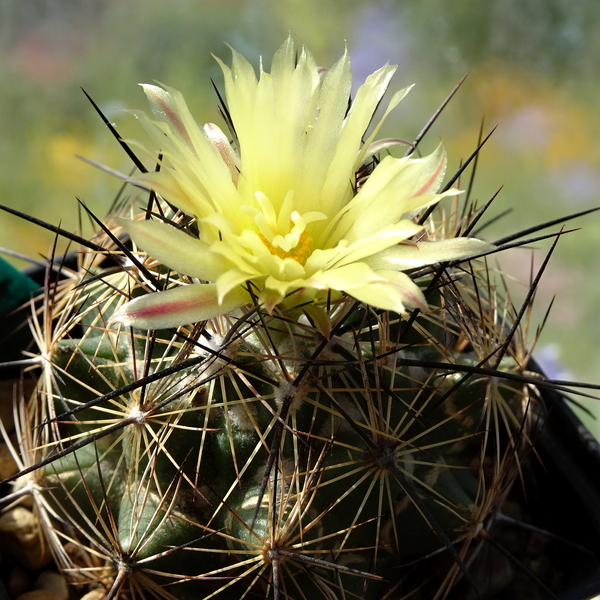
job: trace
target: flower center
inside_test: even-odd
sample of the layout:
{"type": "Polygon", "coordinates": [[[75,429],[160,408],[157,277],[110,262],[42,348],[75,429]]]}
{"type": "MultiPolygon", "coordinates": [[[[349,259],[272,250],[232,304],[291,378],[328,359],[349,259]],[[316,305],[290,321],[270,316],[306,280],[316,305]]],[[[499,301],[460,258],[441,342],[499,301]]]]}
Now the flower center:
{"type": "Polygon", "coordinates": [[[312,239],[308,234],[308,230],[305,229],[300,235],[296,244],[291,249],[287,250],[277,245],[272,244],[260,231],[258,234],[270,253],[283,259],[287,258],[291,258],[295,260],[303,267],[310,253],[309,247],[312,239]]]}

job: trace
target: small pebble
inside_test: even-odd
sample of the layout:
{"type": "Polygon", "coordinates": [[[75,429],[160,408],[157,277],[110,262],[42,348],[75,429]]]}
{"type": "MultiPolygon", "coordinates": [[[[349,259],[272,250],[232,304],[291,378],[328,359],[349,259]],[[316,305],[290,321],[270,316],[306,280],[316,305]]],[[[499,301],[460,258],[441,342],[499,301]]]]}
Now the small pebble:
{"type": "Polygon", "coordinates": [[[83,596],[80,600],[104,600],[106,597],[106,590],[102,588],[97,588],[92,590],[83,596]]]}
{"type": "Polygon", "coordinates": [[[37,520],[33,512],[23,507],[17,507],[0,516],[0,530],[4,547],[23,567],[33,570],[37,570],[46,566],[52,558],[48,545],[41,543],[37,520]]]}
{"type": "Polygon", "coordinates": [[[63,600],[67,600],[69,595],[67,583],[64,577],[55,571],[47,570],[43,570],[34,583],[34,589],[39,590],[44,590],[53,592],[63,600]]]}
{"type": "Polygon", "coordinates": [[[10,574],[6,582],[5,581],[7,589],[10,598],[15,598],[23,594],[31,588],[31,575],[29,571],[20,566],[16,565],[11,568],[10,574]]]}
{"type": "Polygon", "coordinates": [[[52,591],[44,590],[34,590],[25,593],[17,597],[16,600],[61,600],[61,596],[52,591]]]}

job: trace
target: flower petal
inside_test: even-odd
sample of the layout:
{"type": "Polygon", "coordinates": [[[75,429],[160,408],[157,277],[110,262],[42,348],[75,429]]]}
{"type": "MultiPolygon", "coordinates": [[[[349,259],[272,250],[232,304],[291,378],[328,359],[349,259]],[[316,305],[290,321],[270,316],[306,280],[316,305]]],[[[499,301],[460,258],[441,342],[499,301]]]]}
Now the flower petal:
{"type": "Polygon", "coordinates": [[[429,265],[434,263],[465,259],[487,254],[495,250],[496,246],[475,238],[459,238],[429,242],[421,242],[414,244],[402,244],[391,247],[365,260],[374,270],[387,269],[395,269],[404,270],[429,265]]]}
{"type": "Polygon", "coordinates": [[[272,201],[277,213],[280,203],[290,189],[298,190],[298,185],[302,183],[302,163],[307,134],[316,116],[316,90],[320,81],[318,70],[310,53],[304,49],[297,56],[291,35],[274,56],[271,73],[261,72],[258,81],[252,66],[238,53],[232,49],[233,57],[231,69],[218,60],[224,74],[228,108],[235,126],[242,156],[240,177],[238,188],[243,196],[250,196],[259,190],[272,201]]]}
{"type": "Polygon", "coordinates": [[[131,177],[127,180],[129,183],[150,191],[154,191],[185,212],[189,214],[194,214],[198,209],[198,205],[202,200],[202,196],[197,193],[193,203],[190,199],[190,195],[182,188],[183,179],[179,177],[174,177],[167,171],[152,171],[154,172],[141,173],[131,177]]]}
{"type": "Polygon", "coordinates": [[[240,287],[233,290],[219,303],[215,284],[194,284],[145,295],[137,298],[121,306],[119,310],[114,313],[110,320],[129,326],[146,329],[160,329],[174,327],[210,319],[229,312],[250,302],[250,297],[247,291],[240,287]]]}
{"type": "MultiPolygon", "coordinates": [[[[153,121],[143,114],[136,115],[158,144],[163,155],[163,173],[157,176],[159,182],[170,176],[175,179],[186,197],[182,206],[179,199],[165,194],[166,198],[185,210],[191,205],[195,210],[189,211],[202,217],[219,206],[226,210],[232,210],[237,193],[232,177],[231,168],[216,145],[209,137],[205,130],[197,124],[190,112],[180,92],[168,87],[161,88],[153,85],[142,85],[154,112],[160,121],[153,121]]],[[[152,173],[130,179],[135,182],[147,182],[153,180],[152,173]]]]}
{"type": "MultiPolygon", "coordinates": [[[[274,56],[270,73],[261,64],[258,77],[252,65],[233,49],[231,68],[217,59],[223,71],[233,142],[215,125],[198,126],[179,92],[166,87],[143,86],[158,120],[139,115],[163,153],[160,172],[136,176],[130,181],[155,190],[181,209],[195,216],[200,230],[199,240],[163,224],[138,221],[126,226],[137,244],[158,260],[177,271],[215,284],[215,298],[204,301],[218,305],[247,285],[270,313],[278,303],[289,308],[293,302],[317,303],[350,293],[379,307],[403,312],[406,306],[425,306],[424,296],[413,281],[398,271],[433,262],[463,258],[488,251],[491,247],[475,240],[453,241],[440,246],[407,242],[425,229],[411,220],[416,212],[460,191],[453,189],[437,194],[447,166],[443,146],[424,159],[384,157],[361,186],[353,186],[356,171],[369,156],[403,142],[396,139],[374,141],[382,122],[411,88],[396,92],[375,129],[365,132],[397,66],[386,65],[368,77],[349,108],[352,76],[348,52],[330,69],[319,69],[310,53],[304,47],[298,52],[290,35],[274,56]]],[[[154,300],[145,300],[131,306],[154,306],[154,300]]],[[[173,292],[187,298],[194,291],[173,292]]],[[[187,309],[174,307],[173,311],[184,314],[187,309]]],[[[204,296],[213,288],[202,287],[204,296]]]]}
{"type": "Polygon", "coordinates": [[[303,311],[308,317],[325,339],[329,340],[331,336],[332,328],[331,316],[324,308],[324,307],[313,304],[309,304],[303,307],[303,311]]]}
{"type": "Polygon", "coordinates": [[[349,294],[361,302],[383,310],[391,310],[400,314],[405,314],[408,309],[419,308],[423,310],[427,309],[427,302],[421,290],[405,273],[397,272],[377,271],[378,275],[382,276],[381,280],[370,283],[363,286],[359,286],[349,290],[349,294]]]}
{"type": "Polygon", "coordinates": [[[228,294],[241,285],[256,278],[260,278],[265,276],[253,276],[247,272],[238,268],[232,268],[222,273],[216,281],[217,292],[219,303],[228,294]]]}
{"type": "Polygon", "coordinates": [[[230,262],[210,250],[209,244],[199,239],[192,237],[170,225],[162,222],[151,220],[134,220],[118,219],[119,222],[130,235],[136,244],[153,258],[173,270],[206,281],[215,281],[221,274],[232,266],[230,262]]]}
{"type": "Polygon", "coordinates": [[[193,145],[188,129],[192,128],[197,128],[197,125],[187,110],[182,111],[183,106],[187,108],[182,96],[177,90],[167,90],[152,84],[140,84],[146,95],[151,105],[152,111],[158,119],[169,124],[174,134],[184,143],[192,149],[193,145]]]}
{"type": "MultiPolygon", "coordinates": [[[[391,112],[409,92],[413,87],[412,85],[399,91],[394,94],[385,112],[375,127],[366,140],[361,150],[355,163],[355,170],[369,158],[369,152],[371,152],[371,156],[376,152],[386,149],[385,147],[379,150],[373,151],[373,146],[377,145],[374,141],[377,134],[391,112]]],[[[391,145],[387,144],[387,148],[399,145],[396,143],[391,145]]],[[[407,143],[400,140],[397,141],[405,144],[407,143]]],[[[390,140],[381,140],[385,142],[390,140]]]]}
{"type": "Polygon", "coordinates": [[[305,285],[319,289],[330,289],[342,291],[350,291],[367,283],[375,281],[383,281],[382,277],[376,273],[367,265],[363,262],[357,262],[351,264],[317,273],[305,281],[305,285]]]}
{"type": "Polygon", "coordinates": [[[390,225],[383,228],[374,235],[363,239],[359,239],[351,244],[339,243],[336,247],[324,250],[316,249],[306,261],[306,271],[310,273],[335,267],[340,267],[354,262],[363,260],[399,243],[421,232],[424,228],[408,220],[403,220],[395,225],[390,225]]]}
{"type": "Polygon", "coordinates": [[[397,65],[386,65],[367,77],[363,85],[358,89],[335,148],[333,157],[330,164],[327,182],[324,188],[322,197],[328,199],[329,204],[333,205],[333,199],[338,201],[337,206],[332,206],[331,215],[341,208],[340,202],[346,199],[351,182],[348,178],[348,174],[354,171],[361,145],[363,136],[373,116],[374,111],[386,90],[392,76],[397,69],[397,65]]]}
{"type": "Polygon", "coordinates": [[[227,137],[218,126],[212,123],[206,123],[204,126],[204,131],[210,140],[218,150],[223,160],[228,167],[231,173],[232,180],[236,185],[239,177],[240,160],[229,141],[227,137]]]}
{"type": "Polygon", "coordinates": [[[354,151],[350,150],[350,156],[346,158],[340,155],[340,136],[346,126],[345,117],[351,92],[352,78],[350,62],[347,51],[332,68],[327,71],[315,96],[314,118],[307,124],[302,163],[296,166],[296,177],[298,184],[295,189],[297,197],[303,201],[303,205],[297,212],[321,211],[331,215],[339,211],[339,204],[345,200],[344,193],[351,193],[350,181],[347,177],[353,167],[344,168],[337,161],[354,159],[360,143],[360,135],[353,141],[354,151]],[[342,196],[329,192],[332,187],[339,189],[342,196]]]}
{"type": "MultiPolygon", "coordinates": [[[[444,196],[460,193],[453,189],[440,194],[435,194],[445,172],[446,158],[443,147],[439,146],[434,153],[422,159],[401,158],[397,159],[387,155],[375,169],[357,195],[332,219],[324,236],[330,236],[329,244],[343,238],[351,242],[371,236],[387,225],[397,223],[401,218],[440,200],[444,196]]],[[[319,239],[316,245],[324,245],[324,239],[319,239]]]]}
{"type": "Polygon", "coordinates": [[[362,158],[362,164],[363,164],[375,155],[399,146],[412,146],[411,142],[397,138],[387,138],[385,139],[378,140],[372,143],[367,147],[363,157],[362,158]]]}

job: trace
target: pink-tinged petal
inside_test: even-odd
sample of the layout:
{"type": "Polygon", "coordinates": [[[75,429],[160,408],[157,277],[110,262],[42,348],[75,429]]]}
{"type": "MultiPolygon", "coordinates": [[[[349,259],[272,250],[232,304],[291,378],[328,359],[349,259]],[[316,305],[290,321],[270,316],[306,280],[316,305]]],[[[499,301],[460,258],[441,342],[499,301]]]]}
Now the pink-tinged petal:
{"type": "Polygon", "coordinates": [[[387,269],[394,269],[403,270],[425,266],[435,263],[466,259],[487,254],[495,250],[496,246],[475,238],[456,238],[432,242],[421,242],[414,244],[400,244],[389,248],[365,260],[374,270],[387,269]]]}
{"type": "Polygon", "coordinates": [[[165,135],[173,144],[172,148],[177,148],[179,153],[184,153],[186,160],[197,158],[210,172],[216,169],[219,175],[223,173],[223,158],[219,148],[214,145],[205,131],[196,121],[191,113],[183,96],[178,90],[167,86],[161,87],[145,84],[141,84],[150,102],[154,115],[160,120],[156,124],[165,135]]]}
{"type": "Polygon", "coordinates": [[[146,295],[135,299],[125,304],[112,316],[111,321],[118,322],[124,325],[145,329],[160,329],[180,326],[210,319],[225,314],[250,302],[250,297],[247,291],[240,287],[232,291],[224,297],[223,301],[219,303],[215,284],[193,284],[146,295]]]}
{"type": "MultiPolygon", "coordinates": [[[[147,85],[142,86],[147,95],[158,121],[153,121],[143,114],[137,116],[157,143],[163,156],[161,173],[163,181],[159,177],[158,181],[164,183],[164,176],[168,175],[176,179],[183,194],[173,195],[172,189],[167,192],[154,188],[168,200],[183,210],[201,216],[208,214],[220,205],[227,211],[234,208],[236,193],[233,173],[230,165],[222,154],[223,148],[219,148],[192,116],[181,93],[172,88],[147,85]]],[[[140,178],[150,180],[153,176],[148,174],[140,178]]]]}
{"type": "Polygon", "coordinates": [[[416,198],[424,195],[436,193],[440,186],[445,175],[447,160],[446,153],[444,147],[440,144],[432,154],[422,159],[415,160],[410,163],[417,172],[412,181],[411,198],[416,198]],[[417,167],[419,160],[421,164],[417,167]]]}
{"type": "Polygon", "coordinates": [[[206,123],[204,126],[204,130],[209,139],[217,149],[223,160],[231,172],[232,181],[237,184],[239,174],[240,162],[228,139],[219,127],[212,123],[206,123]]]}
{"type": "Polygon", "coordinates": [[[140,84],[146,94],[151,105],[154,113],[159,119],[167,122],[182,141],[192,149],[193,145],[181,115],[179,113],[177,103],[172,93],[172,89],[168,91],[155,85],[147,84],[140,84]]]}

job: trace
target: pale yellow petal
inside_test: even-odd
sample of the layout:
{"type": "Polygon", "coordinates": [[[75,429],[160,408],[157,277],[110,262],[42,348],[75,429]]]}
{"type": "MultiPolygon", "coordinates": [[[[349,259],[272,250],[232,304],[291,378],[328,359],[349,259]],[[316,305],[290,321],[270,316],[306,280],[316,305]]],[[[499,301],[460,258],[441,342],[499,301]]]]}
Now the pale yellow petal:
{"type": "Polygon", "coordinates": [[[373,156],[399,146],[405,146],[410,145],[407,141],[397,138],[388,138],[375,141],[369,144],[368,147],[365,145],[366,150],[357,167],[364,163],[373,157],[373,156]]]}
{"type": "MultiPolygon", "coordinates": [[[[298,212],[321,211],[331,215],[337,213],[339,202],[345,199],[329,192],[330,188],[343,189],[348,191],[350,169],[335,165],[342,159],[337,157],[340,150],[339,137],[343,129],[351,91],[352,76],[349,58],[347,52],[324,74],[322,83],[316,93],[314,103],[315,118],[311,121],[307,130],[301,164],[297,165],[296,177],[298,181],[297,196],[303,203],[298,212]]],[[[361,140],[355,140],[355,144],[359,144],[361,140]]],[[[355,157],[358,146],[354,150],[355,157]]]]}
{"type": "Polygon", "coordinates": [[[403,220],[396,224],[384,227],[370,237],[357,239],[353,244],[339,244],[333,248],[325,250],[316,249],[307,260],[305,265],[307,272],[311,273],[318,270],[341,266],[365,259],[397,244],[421,232],[424,228],[409,220],[403,220]]]}
{"type": "Polygon", "coordinates": [[[188,214],[194,214],[198,209],[198,204],[202,202],[202,198],[199,193],[192,201],[181,185],[181,179],[173,177],[169,172],[159,171],[161,172],[151,172],[138,174],[129,178],[128,182],[148,190],[152,190],[188,214]]]}
{"type": "Polygon", "coordinates": [[[497,247],[484,241],[474,238],[459,238],[429,242],[420,242],[416,244],[403,244],[391,247],[365,260],[373,269],[395,269],[404,270],[429,265],[435,263],[466,259],[487,254],[494,251],[497,247]]]}
{"type": "MultiPolygon", "coordinates": [[[[371,157],[375,152],[379,152],[397,145],[396,143],[390,144],[388,139],[388,144],[383,146],[381,149],[373,149],[374,141],[380,129],[391,112],[409,92],[413,87],[412,85],[395,93],[392,97],[384,114],[365,141],[354,165],[356,170],[369,156],[369,152],[371,152],[371,157]]],[[[398,141],[402,143],[399,139],[398,141]]]]}
{"type": "Polygon", "coordinates": [[[381,281],[384,279],[367,265],[362,262],[355,263],[317,273],[306,280],[305,285],[319,289],[331,289],[343,291],[350,291],[367,283],[377,281],[381,281]]]}
{"type": "Polygon", "coordinates": [[[441,145],[436,152],[422,159],[417,159],[385,157],[376,168],[360,191],[332,221],[337,224],[330,234],[334,238],[344,238],[352,242],[359,239],[371,236],[388,224],[395,223],[405,215],[439,201],[444,195],[456,195],[458,190],[449,190],[440,196],[433,193],[437,190],[445,172],[446,158],[441,145]]]}
{"type": "Polygon", "coordinates": [[[222,273],[216,280],[217,294],[219,302],[230,293],[238,287],[243,285],[255,278],[260,279],[264,279],[264,276],[258,275],[250,275],[247,271],[237,268],[232,268],[222,273]]]}
{"type": "Polygon", "coordinates": [[[378,274],[382,276],[382,280],[372,282],[363,286],[358,286],[349,291],[350,295],[364,303],[383,310],[391,310],[400,314],[405,314],[407,310],[417,308],[424,310],[427,308],[427,302],[421,290],[406,274],[399,272],[378,271],[378,274]]]}
{"type": "Polygon", "coordinates": [[[130,235],[135,243],[139,247],[153,258],[169,268],[186,275],[206,281],[215,281],[221,274],[232,266],[230,262],[215,254],[210,249],[209,244],[185,233],[168,224],[152,220],[135,221],[123,219],[117,220],[130,235]]]}
{"type": "Polygon", "coordinates": [[[321,197],[328,202],[331,207],[330,214],[334,214],[342,208],[341,202],[346,200],[353,181],[347,176],[353,172],[362,142],[362,138],[372,118],[374,111],[386,90],[397,66],[385,65],[368,77],[363,85],[358,89],[338,140],[329,167],[327,179],[321,197]],[[333,204],[337,200],[337,205],[333,204]]]}

